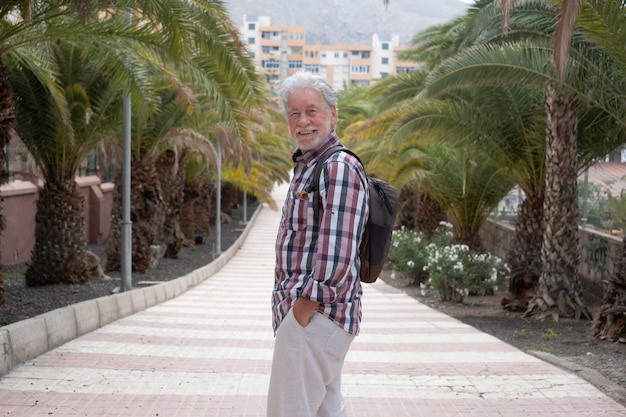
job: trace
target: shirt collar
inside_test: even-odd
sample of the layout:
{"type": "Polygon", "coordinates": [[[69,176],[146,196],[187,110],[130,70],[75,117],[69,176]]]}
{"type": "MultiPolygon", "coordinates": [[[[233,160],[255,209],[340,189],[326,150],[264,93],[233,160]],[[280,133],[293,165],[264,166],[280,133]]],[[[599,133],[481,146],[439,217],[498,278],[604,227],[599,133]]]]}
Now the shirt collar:
{"type": "Polygon", "coordinates": [[[292,155],[292,159],[294,163],[303,163],[308,164],[314,162],[328,149],[333,146],[340,144],[339,139],[334,129],[329,135],[325,141],[317,148],[307,151],[303,153],[299,148],[292,155]]]}

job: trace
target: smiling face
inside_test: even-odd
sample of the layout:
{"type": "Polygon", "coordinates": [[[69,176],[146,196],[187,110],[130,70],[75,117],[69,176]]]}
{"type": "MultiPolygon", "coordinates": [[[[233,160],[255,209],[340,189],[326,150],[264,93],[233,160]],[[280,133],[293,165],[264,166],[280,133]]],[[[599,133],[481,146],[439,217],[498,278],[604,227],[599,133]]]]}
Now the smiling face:
{"type": "Polygon", "coordinates": [[[326,139],[333,129],[337,120],[337,115],[336,108],[329,109],[325,104],[321,93],[314,89],[310,88],[295,90],[289,97],[286,107],[291,136],[296,142],[300,150],[304,152],[317,148],[326,139]]]}

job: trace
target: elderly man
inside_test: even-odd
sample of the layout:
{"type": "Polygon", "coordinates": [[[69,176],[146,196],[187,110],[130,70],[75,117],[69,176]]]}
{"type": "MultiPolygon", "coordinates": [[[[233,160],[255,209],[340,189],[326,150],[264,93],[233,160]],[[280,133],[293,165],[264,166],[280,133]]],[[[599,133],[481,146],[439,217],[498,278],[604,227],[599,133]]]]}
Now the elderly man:
{"type": "Polygon", "coordinates": [[[306,193],[317,161],[327,149],[340,143],[334,130],[337,120],[336,93],[323,78],[299,71],[284,81],[280,93],[292,137],[298,147],[292,157],[295,164],[294,173],[283,209],[276,244],[275,284],[272,299],[273,323],[276,337],[268,398],[268,417],[338,417],[347,415],[341,389],[341,372],[346,354],[360,327],[362,290],[359,278],[360,262],[358,252],[368,214],[368,187],[364,169],[355,157],[345,152],[334,153],[326,160],[319,184],[319,201],[313,201],[313,193],[306,193]],[[313,204],[319,204],[320,212],[318,224],[314,224],[313,204]]]}

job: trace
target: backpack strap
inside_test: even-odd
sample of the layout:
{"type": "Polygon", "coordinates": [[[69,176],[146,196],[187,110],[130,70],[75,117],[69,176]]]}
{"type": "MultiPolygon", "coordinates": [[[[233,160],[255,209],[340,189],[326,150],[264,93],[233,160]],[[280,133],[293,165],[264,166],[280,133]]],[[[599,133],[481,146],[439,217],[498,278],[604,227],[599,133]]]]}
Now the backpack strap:
{"type": "Polygon", "coordinates": [[[348,149],[342,146],[336,145],[326,150],[319,158],[316,163],[315,169],[313,174],[313,178],[309,187],[304,190],[308,193],[314,193],[313,198],[314,204],[313,208],[314,212],[314,224],[319,224],[319,205],[314,202],[319,203],[319,182],[325,161],[334,153],[342,151],[348,153],[356,158],[361,165],[363,165],[359,157],[354,153],[348,149]]]}

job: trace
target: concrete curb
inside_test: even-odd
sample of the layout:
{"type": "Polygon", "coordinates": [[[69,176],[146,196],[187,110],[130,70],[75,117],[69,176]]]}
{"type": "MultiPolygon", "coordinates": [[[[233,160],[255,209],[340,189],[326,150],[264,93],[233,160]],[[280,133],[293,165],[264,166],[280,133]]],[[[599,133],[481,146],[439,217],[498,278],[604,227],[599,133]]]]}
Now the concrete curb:
{"type": "Polygon", "coordinates": [[[241,247],[263,207],[262,203],[252,216],[239,238],[224,252],[217,258],[205,266],[197,269],[184,276],[163,283],[86,301],[54,310],[35,317],[11,324],[0,328],[0,353],[2,357],[0,361],[0,376],[4,375],[17,366],[65,343],[105,325],[165,301],[176,297],[210,277],[223,267],[241,247]]]}
{"type": "Polygon", "coordinates": [[[595,370],[566,360],[545,352],[537,351],[529,351],[527,352],[541,360],[552,364],[568,371],[582,378],[597,388],[603,393],[614,400],[621,403],[626,403],[626,388],[623,387],[613,382],[595,370]]]}

